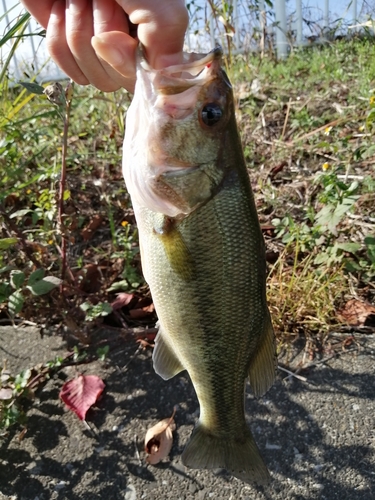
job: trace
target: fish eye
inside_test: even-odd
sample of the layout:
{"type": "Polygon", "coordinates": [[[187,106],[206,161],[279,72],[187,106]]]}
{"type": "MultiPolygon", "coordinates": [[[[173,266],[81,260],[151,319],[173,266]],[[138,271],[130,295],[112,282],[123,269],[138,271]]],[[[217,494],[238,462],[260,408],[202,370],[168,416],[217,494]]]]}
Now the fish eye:
{"type": "Polygon", "coordinates": [[[223,115],[223,112],[219,105],[215,103],[208,103],[202,108],[201,113],[201,117],[204,124],[210,126],[214,125],[219,122],[223,115]]]}

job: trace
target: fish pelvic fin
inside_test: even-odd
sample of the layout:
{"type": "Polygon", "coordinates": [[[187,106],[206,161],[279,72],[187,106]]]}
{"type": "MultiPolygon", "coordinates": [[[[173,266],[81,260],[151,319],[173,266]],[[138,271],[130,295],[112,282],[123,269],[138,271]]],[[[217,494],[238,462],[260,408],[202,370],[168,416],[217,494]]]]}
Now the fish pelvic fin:
{"type": "Polygon", "coordinates": [[[256,397],[259,397],[266,393],[273,384],[276,376],[277,362],[275,337],[273,328],[269,314],[268,313],[265,321],[263,333],[260,339],[259,345],[251,361],[248,374],[251,387],[253,392],[256,397]]]}
{"type": "Polygon", "coordinates": [[[167,380],[173,377],[179,373],[184,370],[184,368],[179,360],[173,350],[165,340],[163,334],[161,327],[159,325],[159,330],[155,342],[155,347],[153,353],[153,363],[155,372],[165,380],[167,380]]]}
{"type": "Polygon", "coordinates": [[[185,466],[194,469],[209,469],[224,468],[232,475],[250,484],[267,485],[270,480],[270,475],[252,435],[246,424],[241,429],[237,437],[225,435],[215,435],[198,422],[187,445],[182,455],[182,461],[185,466]]]}

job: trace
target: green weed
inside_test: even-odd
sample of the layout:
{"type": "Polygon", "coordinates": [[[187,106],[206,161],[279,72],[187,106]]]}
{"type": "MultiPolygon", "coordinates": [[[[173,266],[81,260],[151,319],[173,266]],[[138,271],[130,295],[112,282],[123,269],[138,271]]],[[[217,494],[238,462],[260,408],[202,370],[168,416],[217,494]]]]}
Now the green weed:
{"type": "MultiPolygon", "coordinates": [[[[235,89],[239,125],[262,224],[271,227],[266,235],[267,245],[276,245],[279,257],[270,277],[270,298],[279,335],[291,332],[313,336],[320,328],[326,333],[335,321],[336,288],[340,297],[353,278],[367,300],[373,300],[375,223],[372,208],[375,200],[374,149],[374,115],[375,47],[369,40],[350,40],[316,48],[294,50],[286,61],[279,62],[267,52],[261,60],[257,54],[234,55],[229,44],[226,64],[235,89]],[[288,291],[305,296],[306,304],[293,307],[288,291]]],[[[90,88],[75,87],[73,98],[64,84],[55,105],[48,101],[46,87],[37,86],[31,81],[11,88],[3,71],[0,87],[0,180],[2,187],[0,194],[0,314],[13,320],[18,316],[36,320],[51,318],[59,324],[69,317],[77,323],[111,321],[111,303],[119,291],[146,293],[140,269],[138,240],[133,211],[121,175],[121,147],[124,130],[124,116],[130,101],[129,93],[122,91],[107,95],[90,88]],[[30,277],[43,271],[42,283],[50,278],[62,281],[40,298],[31,290],[30,277]],[[63,167],[66,172],[65,187],[60,183],[63,167]],[[61,271],[65,244],[66,272],[61,271]],[[69,101],[69,123],[65,120],[69,101]]],[[[233,12],[230,3],[214,3],[215,13],[223,18],[226,40],[230,41],[233,12]]],[[[15,30],[18,36],[28,20],[24,18],[15,30]]]]}

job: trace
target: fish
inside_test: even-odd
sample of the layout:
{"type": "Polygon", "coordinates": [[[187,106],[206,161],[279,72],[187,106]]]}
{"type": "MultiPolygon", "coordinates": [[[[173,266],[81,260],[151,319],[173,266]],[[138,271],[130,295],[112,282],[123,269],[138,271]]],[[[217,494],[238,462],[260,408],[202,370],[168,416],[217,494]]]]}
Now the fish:
{"type": "Polygon", "coordinates": [[[274,332],[266,299],[266,270],[265,247],[236,122],[233,89],[222,66],[223,52],[219,46],[207,54],[185,53],[182,64],[155,70],[148,63],[141,49],[138,56],[136,86],[132,102],[127,112],[123,156],[123,174],[132,202],[138,229],[143,274],[149,286],[158,318],[158,329],[153,354],[154,371],[167,381],[186,369],[194,388],[200,405],[200,416],[180,458],[186,467],[194,469],[225,469],[232,475],[250,484],[268,484],[270,475],[246,421],[244,404],[246,379],[256,397],[263,395],[274,382],[276,370],[276,352],[274,332]]]}

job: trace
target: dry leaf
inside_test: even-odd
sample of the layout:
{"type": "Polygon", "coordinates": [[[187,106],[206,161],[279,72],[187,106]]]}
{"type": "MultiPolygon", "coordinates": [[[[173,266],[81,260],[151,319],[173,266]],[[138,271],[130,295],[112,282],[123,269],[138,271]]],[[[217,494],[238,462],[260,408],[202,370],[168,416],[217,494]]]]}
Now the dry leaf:
{"type": "Polygon", "coordinates": [[[99,292],[102,286],[101,280],[102,276],[100,268],[97,264],[87,264],[77,273],[76,278],[79,284],[79,289],[85,292],[90,293],[95,293],[99,292]]]}
{"type": "Polygon", "coordinates": [[[97,229],[101,226],[103,219],[102,215],[97,214],[93,216],[93,217],[86,226],[86,227],[82,229],[81,234],[84,241],[89,241],[93,236],[97,229]]]}
{"type": "Polygon", "coordinates": [[[104,383],[98,376],[92,375],[81,375],[74,379],[69,381],[64,384],[60,392],[60,397],[63,401],[81,420],[85,419],[88,410],[98,399],[105,387],[104,383]]]}
{"type": "Polygon", "coordinates": [[[129,314],[132,319],[141,319],[146,317],[153,313],[155,309],[153,302],[149,305],[141,308],[135,307],[136,308],[129,310],[129,314]]]}
{"type": "Polygon", "coordinates": [[[360,301],[356,299],[350,299],[341,310],[337,311],[338,318],[341,322],[349,324],[351,326],[362,326],[375,327],[375,307],[368,303],[360,301]]]}
{"type": "Polygon", "coordinates": [[[176,428],[176,425],[174,421],[175,409],[174,410],[172,416],[169,418],[164,419],[148,430],[145,437],[145,450],[148,455],[146,461],[150,464],[155,465],[168,456],[172,446],[173,440],[173,432],[176,428]]]}

